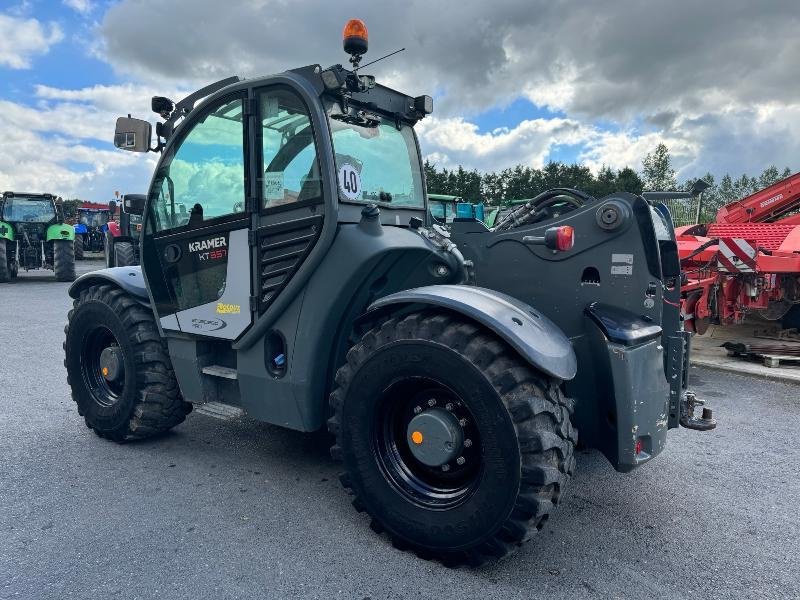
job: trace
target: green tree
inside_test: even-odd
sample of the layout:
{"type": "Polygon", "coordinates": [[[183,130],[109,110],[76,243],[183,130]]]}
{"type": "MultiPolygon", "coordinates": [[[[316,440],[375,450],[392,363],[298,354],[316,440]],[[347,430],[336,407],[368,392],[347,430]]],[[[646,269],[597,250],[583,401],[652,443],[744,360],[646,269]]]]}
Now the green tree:
{"type": "Polygon", "coordinates": [[[642,175],[644,180],[644,189],[654,191],[666,191],[676,189],[677,183],[674,169],[671,163],[671,158],[667,146],[663,143],[659,143],[652,153],[648,153],[642,161],[643,167],[642,175]]]}
{"type": "Polygon", "coordinates": [[[76,217],[77,212],[77,208],[82,205],[83,201],[77,198],[72,199],[65,199],[63,202],[64,219],[72,219],[76,217]]]}
{"type": "Polygon", "coordinates": [[[644,182],[636,171],[629,167],[625,167],[617,172],[615,187],[616,187],[616,191],[623,191],[637,194],[641,194],[644,188],[644,182]]]}
{"type": "Polygon", "coordinates": [[[498,204],[503,198],[505,193],[501,177],[496,173],[492,172],[484,175],[481,182],[481,194],[485,201],[490,204],[498,204]]]}
{"type": "Polygon", "coordinates": [[[724,205],[738,199],[731,176],[726,173],[722,178],[718,187],[717,192],[719,197],[720,205],[724,205]]]}
{"type": "Polygon", "coordinates": [[[758,184],[761,188],[765,188],[777,182],[782,179],[778,170],[776,166],[772,165],[764,170],[760,176],[758,180],[758,184]]]}

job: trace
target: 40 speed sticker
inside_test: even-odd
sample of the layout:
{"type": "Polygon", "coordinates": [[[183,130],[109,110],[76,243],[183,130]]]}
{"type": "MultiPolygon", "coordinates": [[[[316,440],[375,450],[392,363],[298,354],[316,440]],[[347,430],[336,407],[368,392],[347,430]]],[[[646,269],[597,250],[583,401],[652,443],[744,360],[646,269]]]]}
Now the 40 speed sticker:
{"type": "Polygon", "coordinates": [[[360,199],[361,195],[361,181],[359,172],[352,165],[345,163],[338,169],[338,183],[340,191],[347,199],[355,201],[360,199]]]}

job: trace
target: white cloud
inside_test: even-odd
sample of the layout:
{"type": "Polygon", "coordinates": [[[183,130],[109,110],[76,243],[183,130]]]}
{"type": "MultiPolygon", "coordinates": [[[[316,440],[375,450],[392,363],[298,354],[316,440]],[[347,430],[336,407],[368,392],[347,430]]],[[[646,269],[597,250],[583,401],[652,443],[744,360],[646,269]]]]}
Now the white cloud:
{"type": "MultiPolygon", "coordinates": [[[[436,11],[423,11],[414,3],[367,4],[344,0],[335,6],[319,2],[297,3],[252,0],[224,11],[212,0],[121,0],[112,4],[87,0],[62,0],[68,7],[97,16],[92,39],[70,40],[93,48],[94,57],[108,61],[123,81],[148,82],[69,89],[38,85],[31,105],[0,100],[0,136],[19,145],[20,152],[5,152],[0,159],[0,188],[41,175],[43,188],[49,180],[89,195],[116,178],[125,178],[143,190],[155,156],[140,157],[114,150],[110,143],[116,116],[127,114],[156,120],[148,107],[152,94],[178,98],[209,81],[236,73],[253,76],[306,64],[344,62],[339,39],[344,13],[360,14],[370,28],[371,58],[405,45],[407,51],[368,69],[382,82],[412,94],[435,93],[436,113],[418,126],[423,153],[441,166],[498,170],[520,163],[539,167],[555,156],[574,154],[596,171],[600,166],[641,168],[641,158],[662,140],[669,146],[680,178],[711,172],[756,173],[771,163],[796,167],[800,149],[800,104],[787,78],[800,64],[800,38],[792,34],[800,24],[793,0],[776,0],[765,5],[738,0],[711,0],[701,6],[691,0],[663,4],[621,0],[598,11],[592,4],[573,0],[499,0],[490,6],[471,0],[442,0],[436,11]],[[558,116],[526,120],[492,131],[480,131],[480,113],[486,109],[507,106],[519,97],[556,112],[558,116]]],[[[32,8],[0,16],[0,65],[23,70],[65,36],[58,26],[31,19],[32,8]]]]}
{"type": "Polygon", "coordinates": [[[62,0],[63,4],[68,7],[83,15],[86,15],[91,12],[94,8],[94,2],[91,0],[62,0]]]}
{"type": "Polygon", "coordinates": [[[666,135],[660,132],[654,132],[643,134],[638,134],[634,131],[610,132],[596,131],[594,135],[586,141],[577,159],[582,162],[595,172],[604,166],[617,170],[627,167],[640,170],[643,157],[651,151],[660,143],[664,143],[668,146],[674,165],[681,169],[695,156],[699,149],[698,143],[666,135]]]}
{"type": "Polygon", "coordinates": [[[520,97],[557,112],[586,138],[579,156],[595,167],[601,164],[639,166],[650,142],[665,140],[686,177],[710,169],[758,172],[771,162],[781,164],[796,162],[795,139],[780,133],[793,127],[763,115],[764,111],[794,115],[790,108],[797,100],[795,89],[786,82],[800,65],[800,38],[794,34],[800,25],[795,0],[755,3],[744,0],[676,0],[666,3],[620,0],[598,9],[595,4],[573,0],[498,0],[490,6],[474,0],[441,0],[435,10],[421,10],[417,3],[306,2],[252,2],[223,13],[213,0],[122,0],[109,8],[102,20],[106,58],[119,73],[148,80],[202,82],[234,73],[253,76],[315,62],[329,64],[343,60],[338,38],[344,14],[360,14],[370,28],[371,57],[402,46],[408,50],[370,69],[382,82],[413,94],[436,93],[436,118],[422,126],[426,153],[456,165],[460,162],[486,169],[518,163],[538,164],[547,159],[549,150],[572,138],[544,123],[511,124],[509,131],[482,135],[468,123],[484,110],[508,105],[520,97]],[[170,40],[169,48],[140,42],[146,37],[170,40]]]}
{"type": "Polygon", "coordinates": [[[34,56],[46,54],[53,45],[61,41],[64,35],[60,27],[54,23],[44,24],[33,18],[26,19],[0,14],[0,67],[5,66],[14,69],[27,69],[31,67],[31,61],[34,56]]]}
{"type": "Polygon", "coordinates": [[[544,166],[554,146],[580,144],[592,138],[592,130],[574,120],[561,118],[526,120],[512,129],[502,128],[489,132],[480,132],[477,125],[460,118],[448,118],[440,119],[435,117],[422,121],[417,127],[423,151],[430,160],[441,166],[450,167],[460,165],[485,171],[499,170],[520,163],[535,167],[544,166]]]}
{"type": "MultiPolygon", "coordinates": [[[[147,118],[152,115],[150,104],[152,96],[167,96],[177,100],[181,99],[190,91],[179,89],[173,86],[166,88],[157,88],[139,84],[125,83],[116,85],[98,85],[77,89],[67,89],[57,88],[45,85],[37,85],[35,89],[36,97],[46,101],[58,101],[92,108],[117,116],[124,115],[129,113],[139,118],[147,118]]],[[[113,123],[110,130],[113,134],[113,123]]]]}
{"type": "Polygon", "coordinates": [[[6,151],[0,153],[0,190],[50,191],[66,197],[76,196],[97,201],[108,199],[115,189],[131,192],[144,192],[155,164],[155,155],[137,155],[114,149],[111,143],[116,117],[129,111],[146,118],[149,112],[149,100],[155,91],[142,86],[123,85],[119,86],[97,86],[75,90],[66,90],[38,85],[34,107],[0,99],[0,131],[6,151]]]}

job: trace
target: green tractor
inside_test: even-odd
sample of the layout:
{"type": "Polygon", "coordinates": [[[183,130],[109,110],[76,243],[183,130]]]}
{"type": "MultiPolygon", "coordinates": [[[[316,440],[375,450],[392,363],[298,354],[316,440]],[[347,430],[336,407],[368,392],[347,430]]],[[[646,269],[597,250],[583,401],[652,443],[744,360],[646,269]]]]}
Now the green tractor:
{"type": "Polygon", "coordinates": [[[72,281],[76,278],[75,267],[74,244],[75,233],[73,227],[65,223],[60,199],[50,194],[19,193],[6,191],[0,199],[0,282],[8,282],[17,276],[19,270],[49,269],[54,271],[57,281],[72,281]]]}

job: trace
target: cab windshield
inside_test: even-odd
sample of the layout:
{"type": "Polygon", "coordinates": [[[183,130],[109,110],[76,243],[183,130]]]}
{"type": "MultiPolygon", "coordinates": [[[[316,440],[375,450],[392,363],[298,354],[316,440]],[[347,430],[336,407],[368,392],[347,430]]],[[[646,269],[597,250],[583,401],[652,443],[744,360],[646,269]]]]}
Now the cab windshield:
{"type": "Polygon", "coordinates": [[[402,123],[399,129],[394,122],[372,114],[360,124],[345,120],[338,105],[334,103],[329,110],[329,118],[335,155],[340,200],[347,202],[376,202],[390,208],[395,207],[424,209],[424,193],[418,152],[413,130],[410,126],[402,123]]]}
{"type": "Polygon", "coordinates": [[[6,221],[23,222],[48,223],[57,217],[55,211],[52,201],[15,197],[13,198],[7,198],[3,204],[1,218],[6,221]]]}
{"type": "Polygon", "coordinates": [[[81,211],[79,215],[79,222],[89,227],[100,227],[104,225],[108,222],[108,213],[105,211],[81,211]]]}

